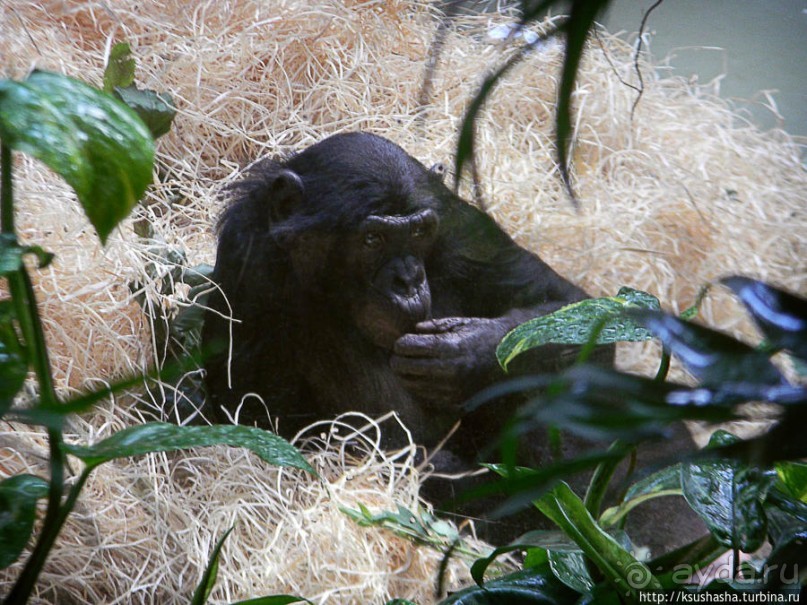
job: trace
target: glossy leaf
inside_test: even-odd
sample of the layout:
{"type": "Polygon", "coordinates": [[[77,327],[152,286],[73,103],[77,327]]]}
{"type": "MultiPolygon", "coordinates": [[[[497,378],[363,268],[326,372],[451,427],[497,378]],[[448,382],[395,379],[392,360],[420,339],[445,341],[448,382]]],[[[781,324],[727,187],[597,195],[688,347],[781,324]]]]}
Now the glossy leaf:
{"type": "Polygon", "coordinates": [[[574,552],[548,551],[548,557],[550,568],[555,576],[562,582],[574,590],[581,593],[586,593],[593,589],[594,584],[586,564],[586,559],[581,551],[574,552]]]}
{"type": "Polygon", "coordinates": [[[482,587],[475,585],[455,593],[439,603],[442,605],[560,605],[572,602],[575,594],[561,583],[547,570],[527,569],[486,582],[482,587]]]}
{"type": "Polygon", "coordinates": [[[590,30],[594,27],[595,22],[610,0],[572,0],[569,17],[563,29],[566,35],[566,47],[555,112],[556,126],[556,139],[558,162],[562,178],[570,194],[574,198],[570,173],[570,152],[573,132],[572,121],[572,101],[578,71],[590,30]]]}
{"type": "Polygon", "coordinates": [[[21,246],[17,243],[16,238],[13,234],[4,233],[0,235],[0,276],[7,275],[22,268],[23,264],[23,256],[30,253],[37,257],[39,268],[45,268],[52,262],[54,255],[46,251],[39,246],[21,246]]]}
{"type": "Polygon", "coordinates": [[[776,465],[776,471],[780,481],[791,496],[803,502],[807,503],[807,464],[799,462],[781,462],[776,465]]]}
{"type": "Polygon", "coordinates": [[[419,543],[442,547],[446,544],[454,541],[459,537],[456,528],[425,510],[414,512],[399,504],[397,512],[385,511],[373,514],[364,504],[358,503],[359,510],[343,507],[339,507],[342,511],[360,525],[366,527],[374,526],[384,528],[419,543]]]}
{"type": "Polygon", "coordinates": [[[84,150],[85,143],[71,120],[65,117],[52,98],[27,82],[0,80],[0,138],[5,144],[39,159],[67,181],[76,191],[89,192],[92,186],[92,165],[84,160],[89,153],[84,150]]]}
{"type": "Polygon", "coordinates": [[[580,548],[585,555],[599,570],[615,590],[629,597],[638,598],[638,591],[644,589],[657,589],[661,586],[647,567],[636,559],[611,536],[602,529],[591,516],[582,501],[565,482],[561,482],[535,502],[536,507],[569,536],[580,548]]]}
{"type": "Polygon", "coordinates": [[[769,540],[775,545],[788,541],[794,536],[807,531],[807,503],[794,498],[784,491],[775,486],[769,492],[765,502],[765,508],[769,521],[769,540]]]}
{"type": "Polygon", "coordinates": [[[142,90],[133,85],[123,87],[116,87],[113,94],[133,110],[146,125],[155,139],[169,132],[171,126],[176,115],[175,103],[171,95],[167,93],[159,93],[149,89],[142,90]]]}
{"type": "Polygon", "coordinates": [[[776,588],[780,585],[793,584],[798,578],[798,571],[805,569],[807,565],[807,503],[792,498],[774,486],[768,496],[765,509],[769,520],[769,540],[773,546],[772,551],[766,562],[766,568],[771,572],[770,576],[773,580],[771,588],[776,588]]]}
{"type": "Polygon", "coordinates": [[[725,382],[733,382],[770,385],[781,384],[785,381],[781,374],[770,361],[765,353],[757,350],[722,333],[659,312],[639,310],[633,311],[629,314],[654,333],[662,342],[686,367],[695,376],[706,386],[718,386],[725,382]]]}
{"type": "Polygon", "coordinates": [[[570,459],[566,459],[543,466],[537,469],[526,469],[519,467],[509,468],[505,465],[497,464],[482,464],[502,476],[499,481],[490,482],[466,491],[461,497],[466,501],[493,495],[509,497],[493,511],[492,518],[501,517],[513,514],[531,505],[561,479],[590,470],[605,461],[621,458],[625,455],[619,452],[611,451],[607,452],[597,452],[570,459]]]}
{"type": "MultiPolygon", "coordinates": [[[[765,475],[758,469],[730,459],[709,459],[693,463],[683,463],[681,476],[684,496],[691,507],[704,521],[715,538],[725,546],[747,552],[752,552],[761,546],[766,536],[767,522],[762,502],[773,481],[772,477],[765,475]]],[[[740,440],[724,431],[716,431],[711,438],[708,447],[712,448],[730,445],[740,440]]]]}
{"type": "Polygon", "coordinates": [[[270,432],[254,427],[231,425],[199,426],[181,426],[165,423],[154,422],[127,428],[91,446],[65,445],[65,451],[81,459],[90,466],[95,466],[113,459],[147,454],[153,452],[173,451],[184,449],[222,444],[247,448],[265,461],[275,465],[298,468],[316,474],[311,466],[304,460],[299,451],[282,438],[270,432]]]}
{"type": "Polygon", "coordinates": [[[742,301],[766,337],[769,346],[775,349],[787,349],[802,360],[807,360],[807,300],[756,280],[740,276],[734,276],[721,280],[722,283],[731,288],[742,301]]]}
{"type": "Polygon", "coordinates": [[[191,605],[205,605],[215,585],[219,566],[219,559],[223,545],[226,540],[235,527],[230,527],[221,537],[217,542],[211,554],[207,565],[204,571],[203,576],[195,591],[191,601],[191,605]]]}
{"type": "Polygon", "coordinates": [[[605,527],[611,527],[616,525],[635,507],[645,502],[658,497],[682,495],[681,478],[681,464],[674,464],[650,475],[632,485],[627,491],[620,504],[605,510],[600,517],[600,524],[605,527]]]}
{"type": "Polygon", "coordinates": [[[642,341],[651,339],[652,335],[648,330],[622,313],[627,309],[636,308],[659,310],[660,306],[658,299],[651,295],[641,291],[623,287],[619,291],[616,296],[585,300],[566,306],[555,312],[531,320],[517,327],[505,336],[497,348],[496,355],[501,366],[505,369],[514,358],[525,351],[550,343],[561,344],[582,345],[588,343],[598,329],[596,344],[608,344],[623,341],[642,341]]]}
{"type": "Polygon", "coordinates": [[[36,503],[38,499],[46,497],[48,493],[48,482],[41,478],[27,474],[23,474],[10,477],[0,482],[0,569],[4,569],[16,561],[28,542],[31,536],[36,515],[36,503]]]}
{"type": "Polygon", "coordinates": [[[488,556],[476,560],[471,567],[471,576],[478,585],[483,586],[485,573],[491,564],[502,555],[516,551],[545,550],[550,549],[557,551],[579,552],[579,547],[562,532],[557,530],[534,530],[526,533],[506,545],[494,549],[488,556]]]}
{"type": "MultiPolygon", "coordinates": [[[[533,504],[568,536],[605,577],[615,590],[627,596],[637,596],[640,589],[654,589],[660,586],[647,567],[636,559],[613,537],[604,531],[591,516],[582,500],[575,494],[567,484],[561,481],[534,501],[533,504]]],[[[541,474],[537,470],[521,468],[511,468],[504,465],[485,465],[509,480],[541,474]]]]}
{"type": "Polygon", "coordinates": [[[6,80],[0,81],[0,136],[7,145],[36,157],[65,179],[75,191],[89,219],[103,243],[114,228],[129,212],[143,194],[150,181],[155,148],[148,130],[139,118],[124,105],[106,94],[72,78],[44,71],[36,71],[26,80],[21,82],[6,80]]]}

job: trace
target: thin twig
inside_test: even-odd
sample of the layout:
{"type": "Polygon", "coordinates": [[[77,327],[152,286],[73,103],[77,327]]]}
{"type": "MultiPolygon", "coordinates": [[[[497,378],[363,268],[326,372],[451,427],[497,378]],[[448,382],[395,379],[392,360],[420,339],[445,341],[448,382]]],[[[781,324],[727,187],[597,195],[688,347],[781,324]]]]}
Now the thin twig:
{"type": "Polygon", "coordinates": [[[424,120],[424,108],[430,104],[432,95],[432,90],[434,78],[445,44],[450,24],[458,13],[463,0],[452,0],[448,5],[439,22],[437,31],[430,47],[423,82],[417,98],[418,113],[417,120],[422,127],[424,120]]]}
{"type": "Polygon", "coordinates": [[[664,0],[657,0],[644,14],[639,28],[637,44],[634,56],[634,68],[639,82],[637,95],[632,106],[630,117],[632,123],[636,109],[644,91],[644,83],[642,73],[639,64],[639,58],[641,51],[644,31],[650,15],[657,7],[661,5],[664,0]]]}

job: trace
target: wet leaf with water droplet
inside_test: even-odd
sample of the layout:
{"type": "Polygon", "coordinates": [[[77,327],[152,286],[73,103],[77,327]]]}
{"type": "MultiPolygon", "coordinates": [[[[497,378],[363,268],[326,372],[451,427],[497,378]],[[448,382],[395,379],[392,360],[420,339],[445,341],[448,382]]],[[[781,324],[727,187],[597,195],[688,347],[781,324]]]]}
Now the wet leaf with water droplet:
{"type": "Polygon", "coordinates": [[[496,354],[500,364],[505,369],[514,358],[525,351],[547,344],[583,345],[589,341],[597,331],[597,344],[609,344],[622,341],[642,341],[652,339],[652,334],[642,326],[624,314],[624,310],[633,308],[652,309],[660,309],[659,300],[646,292],[623,287],[616,296],[583,300],[566,306],[552,313],[528,321],[514,329],[503,338],[497,349],[496,354]]]}
{"type": "Polygon", "coordinates": [[[39,159],[67,181],[75,191],[89,219],[104,243],[111,230],[128,214],[144,192],[152,177],[151,173],[154,155],[154,144],[146,126],[128,107],[105,93],[70,77],[43,71],[35,71],[24,81],[0,80],[0,136],[5,144],[39,159]]]}
{"type": "MultiPolygon", "coordinates": [[[[736,548],[744,552],[752,552],[761,546],[766,536],[767,520],[762,504],[765,495],[775,479],[774,475],[732,459],[711,459],[693,463],[682,463],[681,482],[685,498],[692,508],[704,521],[712,534],[719,542],[729,548],[736,548]]],[[[715,431],[707,447],[712,448],[740,443],[739,439],[724,431],[715,431]]]]}

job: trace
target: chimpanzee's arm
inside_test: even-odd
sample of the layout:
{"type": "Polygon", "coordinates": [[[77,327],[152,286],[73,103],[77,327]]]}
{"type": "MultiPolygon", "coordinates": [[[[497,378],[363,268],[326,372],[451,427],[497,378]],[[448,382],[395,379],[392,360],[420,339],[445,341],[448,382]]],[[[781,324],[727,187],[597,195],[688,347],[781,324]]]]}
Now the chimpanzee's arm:
{"type": "MultiPolygon", "coordinates": [[[[433,294],[434,320],[419,323],[413,333],[405,335],[396,342],[391,365],[409,391],[422,400],[443,404],[459,404],[475,392],[505,376],[495,358],[495,349],[506,333],[525,321],[554,311],[568,304],[586,298],[586,293],[560,276],[538,257],[515,244],[488,216],[463,203],[448,218],[445,235],[427,271],[433,294]]],[[[528,363],[517,363],[517,371],[526,372],[554,371],[570,364],[575,358],[575,347],[547,346],[531,354],[528,363]]]]}

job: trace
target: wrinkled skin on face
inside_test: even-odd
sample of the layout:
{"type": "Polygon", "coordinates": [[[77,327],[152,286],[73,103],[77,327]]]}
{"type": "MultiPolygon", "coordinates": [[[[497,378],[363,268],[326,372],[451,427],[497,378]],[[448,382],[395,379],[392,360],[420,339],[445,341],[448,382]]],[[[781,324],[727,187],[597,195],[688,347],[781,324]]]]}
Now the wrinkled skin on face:
{"type": "Polygon", "coordinates": [[[355,291],[364,293],[352,301],[350,313],[356,320],[357,327],[372,343],[390,350],[397,339],[414,329],[415,325],[431,317],[431,293],[426,275],[425,261],[438,234],[439,220],[434,210],[424,210],[405,217],[391,217],[369,216],[361,224],[348,246],[348,265],[356,268],[355,291]]]}

